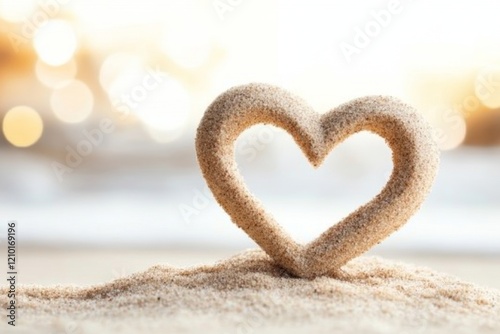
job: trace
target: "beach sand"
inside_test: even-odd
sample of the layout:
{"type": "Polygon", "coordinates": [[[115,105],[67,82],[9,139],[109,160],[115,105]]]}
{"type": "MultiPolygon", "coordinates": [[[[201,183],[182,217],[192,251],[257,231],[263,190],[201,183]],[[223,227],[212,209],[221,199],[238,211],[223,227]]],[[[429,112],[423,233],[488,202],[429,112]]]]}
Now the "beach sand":
{"type": "MultiPolygon", "coordinates": [[[[340,277],[321,277],[311,280],[291,277],[260,250],[247,251],[217,263],[183,269],[176,266],[180,263],[193,262],[193,258],[182,252],[169,253],[176,267],[161,264],[129,276],[107,260],[114,256],[123,259],[121,263],[135,262],[145,265],[158,259],[144,258],[139,250],[135,257],[126,252],[108,250],[81,257],[56,251],[39,264],[54,280],[49,282],[45,274],[45,283],[61,282],[58,269],[66,258],[74,276],[87,277],[86,283],[94,283],[91,272],[98,272],[107,266],[107,273],[113,272],[112,276],[125,276],[106,283],[89,285],[81,280],[78,286],[31,285],[37,281],[34,272],[20,275],[21,284],[18,289],[19,312],[16,329],[8,328],[4,320],[0,326],[2,333],[134,333],[141,331],[152,333],[329,333],[333,332],[352,333],[500,333],[500,291],[491,287],[485,287],[424,267],[378,257],[366,256],[355,259],[347,264],[340,277]],[[54,269],[47,268],[51,263],[54,269]]],[[[44,256],[43,252],[25,251],[21,268],[28,270],[31,261],[44,256]]],[[[0,296],[1,309],[5,309],[6,292],[3,287],[0,296]]],[[[464,268],[473,268],[474,260],[463,264],[464,268]]],[[[474,272],[478,277],[486,274],[477,267],[474,272]]],[[[201,255],[198,260],[205,261],[209,256],[201,255]]],[[[441,264],[445,266],[451,261],[442,260],[441,264]]]]}

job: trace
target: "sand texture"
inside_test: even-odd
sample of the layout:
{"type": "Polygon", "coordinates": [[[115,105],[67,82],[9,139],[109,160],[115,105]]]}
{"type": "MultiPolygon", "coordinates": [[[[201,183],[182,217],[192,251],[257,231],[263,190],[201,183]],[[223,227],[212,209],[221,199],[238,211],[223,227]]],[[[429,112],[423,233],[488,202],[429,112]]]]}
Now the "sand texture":
{"type": "MultiPolygon", "coordinates": [[[[1,332],[17,333],[174,333],[410,333],[500,333],[500,291],[476,286],[448,275],[435,272],[429,269],[391,261],[376,257],[359,257],[344,266],[340,277],[319,277],[312,280],[292,277],[261,250],[251,250],[214,265],[181,269],[164,266],[155,266],[146,271],[105,284],[85,288],[20,286],[18,300],[20,307],[16,328],[1,332]]],[[[0,303],[3,310],[6,305],[6,291],[3,287],[0,292],[0,303]]],[[[2,320],[1,329],[7,327],[2,320]]]]}
{"type": "Polygon", "coordinates": [[[439,150],[433,139],[430,127],[413,108],[392,97],[375,96],[359,98],[344,104],[322,115],[313,111],[303,100],[278,87],[262,84],[250,84],[232,88],[219,96],[208,108],[198,128],[196,142],[198,160],[203,174],[216,199],[229,215],[234,223],[244,230],[256,243],[282,266],[295,275],[301,277],[314,277],[336,272],[347,262],[365,252],[402,226],[415,212],[428,194],[435,177],[439,161],[439,150]],[[393,172],[386,186],[376,197],[327,230],[309,244],[302,245],[294,241],[265,209],[259,200],[254,197],[247,188],[234,159],[234,142],[244,130],[258,123],[270,124],[283,128],[291,135],[313,166],[319,166],[330,151],[348,137],[360,131],[367,130],[379,135],[386,140],[393,153],[393,172]]]}

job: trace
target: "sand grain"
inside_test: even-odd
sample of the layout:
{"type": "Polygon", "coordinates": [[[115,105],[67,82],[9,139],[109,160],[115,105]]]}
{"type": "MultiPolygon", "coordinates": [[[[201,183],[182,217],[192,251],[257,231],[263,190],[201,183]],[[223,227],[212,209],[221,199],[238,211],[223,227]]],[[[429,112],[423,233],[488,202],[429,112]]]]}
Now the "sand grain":
{"type": "MultiPolygon", "coordinates": [[[[164,266],[155,266],[146,271],[105,284],[86,288],[21,286],[18,300],[21,306],[17,329],[34,330],[38,333],[135,333],[141,331],[152,333],[178,332],[183,333],[198,333],[201,329],[205,333],[291,333],[305,331],[319,333],[338,330],[344,333],[399,333],[403,332],[442,333],[500,333],[500,291],[480,287],[461,281],[454,277],[424,268],[374,257],[357,258],[344,266],[341,277],[319,277],[312,280],[292,277],[261,250],[252,250],[214,265],[183,269],[164,266]]],[[[0,290],[0,304],[4,309],[6,300],[5,291],[0,290]]]]}

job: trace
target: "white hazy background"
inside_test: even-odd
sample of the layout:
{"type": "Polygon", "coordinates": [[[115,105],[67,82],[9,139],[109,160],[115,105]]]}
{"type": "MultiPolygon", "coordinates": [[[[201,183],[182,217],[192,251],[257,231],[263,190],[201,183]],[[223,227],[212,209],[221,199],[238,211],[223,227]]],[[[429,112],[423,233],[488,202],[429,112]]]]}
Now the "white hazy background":
{"type": "MultiPolygon", "coordinates": [[[[44,1],[4,0],[0,2],[2,44],[0,62],[0,110],[3,116],[3,136],[0,142],[0,209],[3,221],[18,221],[20,244],[29,245],[250,248],[255,244],[233,224],[207,190],[197,164],[194,146],[195,129],[209,103],[230,86],[252,82],[266,82],[282,86],[307,100],[320,113],[357,96],[377,94],[396,96],[416,106],[434,127],[443,158],[434,188],[420,211],[400,230],[377,247],[394,250],[500,254],[500,147],[464,146],[469,116],[477,110],[494,113],[500,108],[500,30],[497,23],[500,3],[493,1],[231,1],[227,0],[173,1],[106,1],[88,0],[44,1]],[[114,129],[91,143],[84,133],[96,133],[103,119],[109,119],[114,129]],[[31,113],[17,123],[7,121],[7,113],[18,106],[28,106],[31,113]],[[72,166],[65,160],[72,154],[80,156],[72,166]]],[[[381,138],[367,133],[357,134],[340,145],[317,171],[310,166],[289,135],[271,126],[258,126],[245,132],[236,144],[236,158],[250,188],[295,238],[305,243],[378,193],[391,173],[391,153],[381,138]]]]}

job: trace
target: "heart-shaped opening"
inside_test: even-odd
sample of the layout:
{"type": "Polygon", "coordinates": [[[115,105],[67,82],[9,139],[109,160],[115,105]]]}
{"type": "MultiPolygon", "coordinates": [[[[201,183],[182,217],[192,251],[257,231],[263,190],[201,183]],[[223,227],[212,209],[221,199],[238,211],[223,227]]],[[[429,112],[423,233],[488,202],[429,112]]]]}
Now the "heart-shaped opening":
{"type": "Polygon", "coordinates": [[[312,166],[297,145],[292,136],[281,128],[270,125],[258,124],[244,131],[235,142],[236,162],[249,190],[262,202],[267,211],[271,213],[279,224],[299,243],[305,244],[313,240],[324,231],[370,200],[381,191],[389,179],[393,168],[391,151],[381,136],[365,131],[353,135],[340,144],[332,151],[318,168],[312,166]]]}

